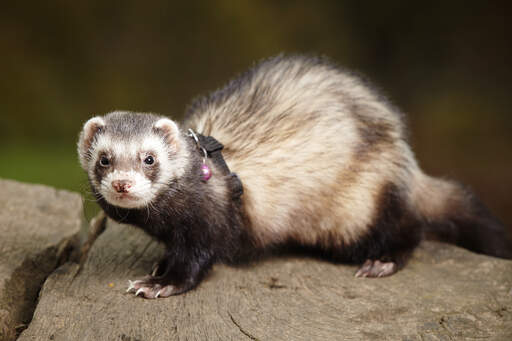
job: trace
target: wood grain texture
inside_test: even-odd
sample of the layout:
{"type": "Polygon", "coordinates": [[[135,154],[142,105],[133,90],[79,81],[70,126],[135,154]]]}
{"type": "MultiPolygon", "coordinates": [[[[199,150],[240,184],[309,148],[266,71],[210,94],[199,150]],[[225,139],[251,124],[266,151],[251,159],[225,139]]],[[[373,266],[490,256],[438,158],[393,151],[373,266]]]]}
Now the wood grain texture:
{"type": "Polygon", "coordinates": [[[13,181],[0,179],[0,340],[14,340],[16,336],[16,331],[22,329],[31,319],[39,290],[47,276],[51,274],[69,255],[70,251],[78,246],[78,236],[82,223],[82,199],[78,194],[59,190],[45,186],[24,184],[13,181]]]}
{"type": "Polygon", "coordinates": [[[137,228],[110,223],[107,229],[94,244],[82,271],[75,277],[77,265],[65,264],[47,280],[40,295],[40,300],[32,323],[19,340],[277,340],[461,340],[481,338],[492,340],[508,340],[512,335],[512,262],[479,255],[441,243],[423,243],[404,270],[388,278],[374,279],[354,278],[356,267],[334,264],[313,258],[289,256],[272,258],[242,267],[216,266],[198,288],[183,295],[149,301],[125,292],[127,281],[145,275],[164,250],[137,228]]]}

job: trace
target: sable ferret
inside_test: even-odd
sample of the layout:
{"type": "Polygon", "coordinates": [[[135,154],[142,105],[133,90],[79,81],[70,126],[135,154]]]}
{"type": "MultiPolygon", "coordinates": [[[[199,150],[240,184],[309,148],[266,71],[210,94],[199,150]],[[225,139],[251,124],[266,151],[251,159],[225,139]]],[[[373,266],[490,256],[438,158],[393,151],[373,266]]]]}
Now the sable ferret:
{"type": "Polygon", "coordinates": [[[114,220],[138,226],[167,246],[166,256],[157,265],[151,275],[130,283],[129,291],[148,298],[165,297],[184,292],[196,286],[215,262],[232,263],[269,249],[290,245],[316,250],[336,261],[363,264],[355,275],[359,277],[378,277],[390,275],[403,267],[411,253],[425,235],[457,244],[474,251],[504,258],[512,258],[512,242],[505,229],[468,190],[453,182],[430,177],[421,171],[406,141],[402,114],[357,77],[320,58],[279,56],[262,62],[218,90],[193,102],[180,125],[163,116],[116,111],[103,117],[95,117],[86,122],[80,135],[78,149],[81,165],[88,175],[92,190],[105,213],[114,220]]]}

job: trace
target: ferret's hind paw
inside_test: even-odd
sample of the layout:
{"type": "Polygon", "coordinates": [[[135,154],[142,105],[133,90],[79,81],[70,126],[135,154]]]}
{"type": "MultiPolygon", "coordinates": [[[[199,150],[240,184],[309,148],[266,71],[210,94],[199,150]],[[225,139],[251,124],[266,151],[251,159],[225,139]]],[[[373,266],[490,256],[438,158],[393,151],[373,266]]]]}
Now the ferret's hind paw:
{"type": "Polygon", "coordinates": [[[128,283],[128,288],[126,292],[132,293],[138,296],[149,299],[159,298],[163,298],[179,293],[175,286],[169,285],[161,285],[151,280],[153,276],[147,276],[142,279],[133,281],[129,280],[128,283]]]}
{"type": "Polygon", "coordinates": [[[368,259],[365,262],[357,272],[356,271],[355,277],[370,277],[374,278],[388,276],[392,275],[398,271],[398,265],[394,262],[383,262],[379,260],[373,260],[368,259]]]}

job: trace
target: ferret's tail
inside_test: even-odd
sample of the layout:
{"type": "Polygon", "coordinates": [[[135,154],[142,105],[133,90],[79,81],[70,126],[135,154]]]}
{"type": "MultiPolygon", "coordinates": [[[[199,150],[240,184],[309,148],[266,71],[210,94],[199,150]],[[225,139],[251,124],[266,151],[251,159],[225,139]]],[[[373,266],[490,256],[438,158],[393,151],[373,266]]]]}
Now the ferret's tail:
{"type": "Polygon", "coordinates": [[[426,238],[448,242],[457,245],[475,252],[502,258],[512,259],[512,231],[506,228],[498,219],[493,216],[485,206],[471,191],[456,183],[430,177],[420,172],[416,177],[416,182],[412,192],[412,198],[413,204],[424,220],[426,238]]]}

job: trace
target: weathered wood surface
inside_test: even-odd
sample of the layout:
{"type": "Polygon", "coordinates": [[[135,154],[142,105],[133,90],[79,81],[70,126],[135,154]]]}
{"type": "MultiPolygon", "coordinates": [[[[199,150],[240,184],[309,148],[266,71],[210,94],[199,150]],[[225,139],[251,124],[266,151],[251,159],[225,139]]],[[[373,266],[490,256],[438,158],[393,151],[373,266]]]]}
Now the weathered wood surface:
{"type": "Polygon", "coordinates": [[[405,269],[389,278],[375,279],[354,278],[355,267],[334,264],[316,259],[289,256],[273,258],[244,267],[217,266],[198,288],[184,295],[154,300],[146,300],[125,292],[127,281],[145,275],[162,253],[161,247],[135,228],[110,223],[106,231],[97,239],[81,272],[77,274],[77,265],[68,264],[60,268],[45,283],[32,323],[18,340],[297,340],[474,340],[483,338],[487,340],[512,340],[512,262],[471,253],[462,249],[438,243],[425,243],[415,253],[414,257],[405,269]]]}
{"type": "Polygon", "coordinates": [[[23,329],[24,325],[29,322],[33,312],[39,290],[47,276],[54,271],[61,261],[68,256],[68,252],[73,248],[78,246],[78,236],[82,223],[82,199],[78,194],[56,190],[46,186],[22,184],[14,181],[0,180],[0,340],[14,340],[16,336],[16,329],[23,329]]]}

